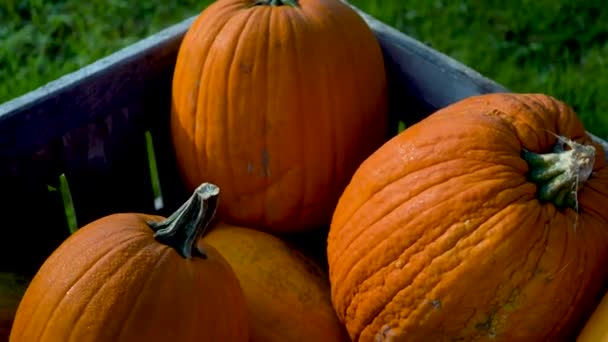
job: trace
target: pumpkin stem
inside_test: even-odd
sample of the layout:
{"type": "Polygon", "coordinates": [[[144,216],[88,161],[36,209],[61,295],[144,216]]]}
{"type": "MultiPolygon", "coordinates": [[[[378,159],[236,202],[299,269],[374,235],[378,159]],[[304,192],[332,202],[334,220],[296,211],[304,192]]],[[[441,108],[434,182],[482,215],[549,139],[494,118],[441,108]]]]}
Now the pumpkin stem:
{"type": "Polygon", "coordinates": [[[149,226],[155,231],[154,237],[159,242],[174,248],[183,258],[190,259],[194,252],[206,259],[206,255],[196,247],[198,240],[214,218],[218,202],[219,192],[219,187],[210,183],[204,183],[196,188],[192,196],[179,208],[170,216],[164,220],[159,222],[148,222],[149,226]]]}
{"type": "Polygon", "coordinates": [[[299,6],[297,0],[255,0],[252,5],[253,6],[263,5],[270,6],[280,6],[287,5],[293,7],[297,7],[299,6]]]}
{"type": "Polygon", "coordinates": [[[576,210],[578,207],[577,196],[577,192],[591,175],[595,159],[595,150],[594,146],[581,144],[562,136],[558,136],[558,140],[551,153],[540,154],[523,149],[523,157],[527,162],[530,168],[529,175],[529,179],[538,185],[539,189],[539,199],[551,202],[560,208],[568,207],[576,210]]]}

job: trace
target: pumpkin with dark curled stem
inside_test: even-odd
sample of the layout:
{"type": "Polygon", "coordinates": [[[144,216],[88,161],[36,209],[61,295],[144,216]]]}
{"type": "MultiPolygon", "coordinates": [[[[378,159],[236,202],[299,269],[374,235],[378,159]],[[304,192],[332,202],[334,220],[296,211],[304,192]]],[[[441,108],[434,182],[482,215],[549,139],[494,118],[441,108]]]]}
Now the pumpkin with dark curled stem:
{"type": "Polygon", "coordinates": [[[29,285],[18,308],[10,337],[10,342],[27,341],[216,341],[248,341],[247,313],[243,295],[237,279],[229,265],[215,249],[205,244],[196,246],[198,238],[213,217],[219,191],[217,186],[206,183],[197,188],[192,197],[169,218],[132,213],[107,216],[86,225],[71,236],[46,260],[29,285]]]}
{"type": "Polygon", "coordinates": [[[334,307],[354,341],[559,341],[572,339],[590,315],[607,280],[605,266],[608,262],[608,173],[605,154],[600,144],[593,143],[572,109],[554,98],[539,94],[490,94],[468,98],[438,111],[387,142],[360,166],[342,196],[334,214],[328,239],[328,257],[334,307]]]}
{"type": "Polygon", "coordinates": [[[178,53],[172,86],[171,132],[177,161],[187,188],[193,188],[205,179],[222,187],[222,200],[218,209],[218,217],[225,222],[275,233],[305,231],[328,225],[339,196],[360,163],[387,139],[387,85],[383,58],[379,43],[366,23],[351,7],[339,0],[218,0],[205,8],[186,33],[178,53]]]}

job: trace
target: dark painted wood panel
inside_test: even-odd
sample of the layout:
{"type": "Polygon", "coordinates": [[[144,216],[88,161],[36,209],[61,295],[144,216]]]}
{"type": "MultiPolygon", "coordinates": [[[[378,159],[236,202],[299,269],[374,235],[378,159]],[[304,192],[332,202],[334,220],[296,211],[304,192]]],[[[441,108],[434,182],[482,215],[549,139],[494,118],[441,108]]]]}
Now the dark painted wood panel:
{"type": "Polygon", "coordinates": [[[55,139],[53,142],[29,155],[20,158],[2,159],[0,171],[0,188],[2,192],[0,199],[0,214],[2,218],[2,223],[0,227],[0,271],[7,272],[21,272],[32,275],[49,254],[70,234],[68,228],[59,189],[59,170],[61,166],[60,152],[62,147],[61,139],[55,139]]]}
{"type": "Polygon", "coordinates": [[[1,228],[0,249],[0,271],[35,271],[43,261],[69,234],[60,194],[56,191],[49,191],[48,184],[58,188],[59,175],[65,173],[69,183],[79,225],[113,212],[135,211],[152,212],[154,208],[148,168],[144,133],[147,117],[168,116],[168,93],[162,92],[171,76],[177,48],[190,22],[186,21],[16,99],[0,105],[0,188],[4,189],[0,203],[0,215],[6,218],[1,228]]]}
{"type": "Polygon", "coordinates": [[[99,116],[106,115],[109,108],[123,106],[134,100],[139,102],[147,96],[146,91],[158,85],[158,80],[173,68],[176,53],[184,33],[190,25],[191,18],[115,53],[94,63],[54,81],[20,97],[0,105],[0,160],[8,156],[31,153],[37,147],[46,145],[50,140],[63,135],[74,129],[87,124],[99,116]]]}
{"type": "Polygon", "coordinates": [[[119,212],[141,212],[152,213],[154,209],[152,189],[150,180],[144,133],[144,108],[137,102],[133,101],[126,107],[113,109],[106,115],[100,117],[86,125],[75,129],[64,136],[64,160],[63,167],[70,189],[79,226],[83,225],[103,216],[119,212]]]}

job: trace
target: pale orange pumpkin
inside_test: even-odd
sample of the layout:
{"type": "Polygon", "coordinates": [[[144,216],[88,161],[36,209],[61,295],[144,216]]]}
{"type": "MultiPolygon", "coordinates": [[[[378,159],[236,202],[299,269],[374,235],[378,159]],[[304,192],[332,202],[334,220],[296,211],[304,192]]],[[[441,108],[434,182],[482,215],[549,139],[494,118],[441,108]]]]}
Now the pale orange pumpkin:
{"type": "Polygon", "coordinates": [[[278,237],[254,229],[238,227],[219,222],[202,237],[201,242],[212,246],[226,258],[239,280],[246,300],[249,312],[250,342],[273,342],[296,341],[327,342],[350,341],[343,325],[338,319],[331,303],[329,280],[326,274],[315,261],[278,237]]]}
{"type": "Polygon", "coordinates": [[[577,342],[604,342],[608,341],[608,293],[606,293],[596,308],[591,316],[587,321],[577,338],[577,342]]]}
{"type": "Polygon", "coordinates": [[[182,41],[177,58],[173,82],[171,129],[177,160],[187,186],[191,189],[205,179],[222,187],[222,198],[217,215],[225,222],[275,232],[288,231],[302,231],[329,224],[337,199],[360,163],[385,141],[387,130],[387,86],[382,54],[379,44],[365,22],[351,7],[339,0],[218,0],[205,9],[193,23],[182,41]]]}

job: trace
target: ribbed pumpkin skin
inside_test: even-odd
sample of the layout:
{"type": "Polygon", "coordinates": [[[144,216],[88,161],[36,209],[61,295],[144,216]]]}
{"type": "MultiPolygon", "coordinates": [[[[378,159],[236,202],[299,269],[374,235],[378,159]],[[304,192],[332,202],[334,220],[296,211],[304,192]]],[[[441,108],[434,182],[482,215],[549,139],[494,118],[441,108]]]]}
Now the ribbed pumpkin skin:
{"type": "Polygon", "coordinates": [[[574,335],[596,304],[599,287],[605,284],[608,257],[608,171],[603,151],[597,146],[594,173],[578,192],[579,214],[572,209],[558,210],[554,205],[537,200],[537,186],[527,180],[528,163],[521,157],[522,148],[541,153],[549,152],[556,141],[555,133],[581,142],[590,143],[579,120],[566,105],[548,96],[524,94],[493,94],[468,98],[439,111],[390,140],[360,166],[340,200],[333,217],[328,240],[328,254],[333,303],[354,341],[560,341],[574,335]]]}
{"type": "Polygon", "coordinates": [[[379,44],[363,20],[348,6],[337,0],[299,0],[299,7],[258,5],[252,6],[253,0],[218,0],[203,11],[186,34],[178,54],[173,83],[171,129],[178,162],[188,187],[193,188],[203,180],[218,184],[223,190],[217,216],[226,222],[276,232],[284,230],[300,231],[320,225],[328,225],[341,192],[360,163],[385,141],[387,104],[385,72],[379,44]]]}
{"type": "Polygon", "coordinates": [[[98,220],[80,229],[66,240],[45,262],[30,284],[18,308],[10,338],[10,342],[27,341],[130,341],[248,341],[247,314],[243,296],[236,277],[225,260],[211,246],[204,247],[208,257],[205,261],[200,258],[184,259],[172,248],[154,241],[152,230],[146,224],[146,219],[161,220],[157,217],[131,214],[116,214],[98,220]]]}
{"type": "Polygon", "coordinates": [[[329,282],[326,275],[316,263],[275,236],[257,230],[232,226],[221,223],[211,229],[201,241],[212,246],[225,257],[238,277],[249,308],[250,326],[250,342],[272,342],[295,341],[328,342],[350,341],[344,327],[337,317],[331,303],[329,282]]]}

